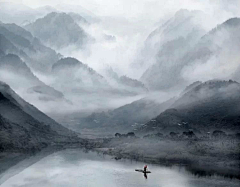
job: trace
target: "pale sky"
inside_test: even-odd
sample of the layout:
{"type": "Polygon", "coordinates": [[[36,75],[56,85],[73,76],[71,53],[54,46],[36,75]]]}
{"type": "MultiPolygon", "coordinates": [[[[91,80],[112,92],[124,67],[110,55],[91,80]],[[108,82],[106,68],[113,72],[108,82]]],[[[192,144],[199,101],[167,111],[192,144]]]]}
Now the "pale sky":
{"type": "Polygon", "coordinates": [[[10,2],[21,3],[31,7],[35,8],[40,6],[49,5],[53,6],[59,4],[65,4],[80,5],[85,8],[97,15],[102,16],[115,16],[129,18],[142,18],[146,17],[149,19],[157,19],[166,14],[175,12],[181,8],[202,10],[206,12],[218,14],[219,13],[227,14],[231,14],[231,16],[240,16],[240,0],[6,0],[0,0],[0,2],[10,2]]]}

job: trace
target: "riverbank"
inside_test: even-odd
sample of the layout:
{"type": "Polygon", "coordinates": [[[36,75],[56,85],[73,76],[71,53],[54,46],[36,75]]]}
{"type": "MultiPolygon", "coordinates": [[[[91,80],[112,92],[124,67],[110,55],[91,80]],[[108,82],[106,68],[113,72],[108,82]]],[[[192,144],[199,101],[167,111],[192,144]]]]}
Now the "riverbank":
{"type": "Polygon", "coordinates": [[[126,159],[138,161],[145,163],[154,164],[171,167],[172,166],[176,166],[183,167],[194,175],[201,176],[213,176],[215,175],[230,178],[240,179],[240,144],[238,139],[230,140],[182,140],[160,139],[146,139],[134,137],[132,138],[111,138],[88,140],[83,141],[80,143],[71,143],[61,144],[53,146],[49,146],[40,151],[34,152],[22,152],[16,151],[0,152],[0,175],[10,168],[15,170],[15,165],[24,160],[34,157],[33,163],[46,156],[60,150],[72,148],[70,149],[80,148],[95,151],[99,153],[110,155],[117,160],[122,159],[126,159]]]}
{"type": "Polygon", "coordinates": [[[157,186],[168,187],[172,186],[185,187],[231,187],[239,187],[239,180],[235,179],[230,179],[216,176],[210,177],[199,177],[192,175],[183,167],[166,167],[154,164],[147,164],[152,173],[145,176],[141,173],[135,171],[136,168],[140,168],[145,163],[125,159],[119,160],[115,160],[112,156],[100,154],[94,151],[89,151],[85,149],[71,148],[70,149],[60,150],[49,155],[41,157],[41,153],[24,160],[15,166],[11,168],[3,174],[5,181],[0,178],[1,187],[18,186],[33,186],[37,187],[48,186],[84,186],[111,187],[120,187],[124,186],[139,187],[150,187],[157,186]]]}
{"type": "Polygon", "coordinates": [[[229,178],[235,178],[240,180],[240,144],[238,139],[224,140],[169,140],[171,139],[165,140],[133,138],[115,138],[111,139],[106,139],[100,148],[93,149],[104,154],[112,155],[116,160],[121,159],[129,159],[139,161],[146,163],[157,164],[167,166],[183,166],[190,172],[195,175],[200,176],[211,176],[216,175],[229,178]]]}

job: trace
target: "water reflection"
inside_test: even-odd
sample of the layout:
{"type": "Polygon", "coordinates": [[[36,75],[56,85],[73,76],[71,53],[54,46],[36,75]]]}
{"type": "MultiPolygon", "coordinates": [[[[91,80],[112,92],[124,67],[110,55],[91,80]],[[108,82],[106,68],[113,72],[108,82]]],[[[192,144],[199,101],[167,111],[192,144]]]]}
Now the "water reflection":
{"type": "Polygon", "coordinates": [[[236,187],[240,185],[235,181],[226,180],[221,178],[196,178],[188,173],[183,169],[172,169],[153,165],[149,165],[150,169],[153,172],[150,174],[135,172],[135,168],[140,168],[143,164],[138,162],[122,160],[117,161],[108,156],[100,155],[92,152],[86,153],[80,150],[64,150],[47,156],[18,173],[7,180],[0,187],[45,187],[43,186],[52,187],[71,187],[75,186],[82,187],[154,187],[206,187],[204,186],[212,187],[219,186],[224,187],[231,186],[236,187]]]}
{"type": "Polygon", "coordinates": [[[144,176],[146,180],[147,178],[147,173],[144,173],[144,176]]]}

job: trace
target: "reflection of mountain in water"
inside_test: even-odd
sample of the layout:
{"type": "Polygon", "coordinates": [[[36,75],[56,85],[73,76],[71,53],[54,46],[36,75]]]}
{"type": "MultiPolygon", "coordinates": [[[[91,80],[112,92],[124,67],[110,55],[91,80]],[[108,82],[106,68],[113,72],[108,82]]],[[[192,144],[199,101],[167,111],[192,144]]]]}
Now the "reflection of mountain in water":
{"type": "Polygon", "coordinates": [[[1,169],[0,172],[0,185],[2,184],[10,178],[16,175],[21,172],[25,169],[36,163],[40,160],[49,155],[55,152],[56,151],[52,148],[48,149],[44,149],[43,151],[36,153],[38,154],[31,153],[33,154],[15,153],[5,153],[3,157],[1,157],[0,162],[1,169]]]}

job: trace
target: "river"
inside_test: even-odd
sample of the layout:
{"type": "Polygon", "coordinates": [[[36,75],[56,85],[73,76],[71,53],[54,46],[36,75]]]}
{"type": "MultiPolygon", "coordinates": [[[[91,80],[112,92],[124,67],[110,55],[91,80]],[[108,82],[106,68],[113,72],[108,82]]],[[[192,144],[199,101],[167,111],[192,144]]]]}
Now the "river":
{"type": "Polygon", "coordinates": [[[141,172],[136,172],[135,169],[142,169],[145,163],[127,160],[116,160],[109,156],[96,153],[97,152],[86,152],[80,149],[69,149],[56,152],[46,156],[33,162],[33,158],[26,159],[6,171],[0,177],[0,186],[3,187],[236,187],[240,184],[238,180],[225,179],[221,177],[213,176],[215,177],[197,177],[188,172],[184,168],[178,167],[173,167],[171,168],[148,164],[148,168],[153,172],[145,176],[141,172]]]}

